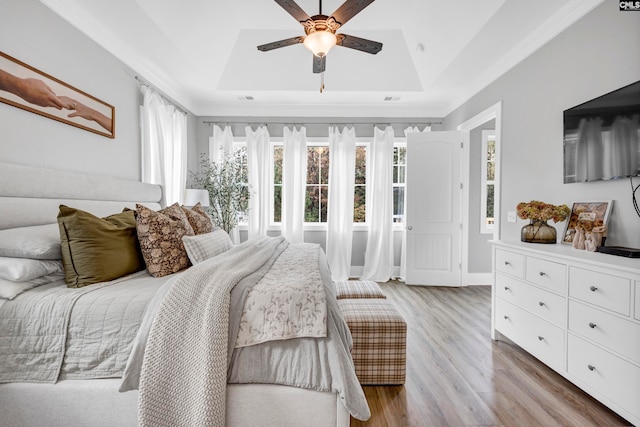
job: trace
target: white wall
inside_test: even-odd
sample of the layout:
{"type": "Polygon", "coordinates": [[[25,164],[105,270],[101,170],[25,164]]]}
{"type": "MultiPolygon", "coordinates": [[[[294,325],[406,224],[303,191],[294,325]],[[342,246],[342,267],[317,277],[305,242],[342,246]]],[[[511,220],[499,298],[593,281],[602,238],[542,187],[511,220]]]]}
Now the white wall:
{"type": "MultiPolygon", "coordinates": [[[[141,179],[139,111],[141,96],[137,83],[134,79],[135,72],[36,0],[2,0],[0,15],[0,51],[30,65],[115,107],[115,140],[67,125],[0,102],[0,161],[14,163],[85,172],[137,180],[141,179]]],[[[196,117],[189,115],[189,138],[195,135],[196,117]]],[[[195,153],[195,141],[189,148],[190,163],[195,153]]]]}
{"type": "MultiPolygon", "coordinates": [[[[451,129],[499,101],[503,101],[502,130],[502,164],[501,221],[502,239],[518,240],[523,221],[506,223],[507,211],[514,211],[518,202],[535,199],[557,204],[570,204],[574,201],[614,200],[614,208],[609,224],[610,228],[607,244],[640,247],[640,221],[632,206],[629,180],[587,183],[563,184],[563,114],[564,110],[640,79],[640,13],[619,12],[618,3],[609,1],[602,4],[575,24],[446,117],[444,123],[445,129],[451,129]]],[[[557,226],[559,236],[563,233],[565,222],[557,226]]],[[[640,178],[636,178],[636,184],[640,183],[640,178]]]]}

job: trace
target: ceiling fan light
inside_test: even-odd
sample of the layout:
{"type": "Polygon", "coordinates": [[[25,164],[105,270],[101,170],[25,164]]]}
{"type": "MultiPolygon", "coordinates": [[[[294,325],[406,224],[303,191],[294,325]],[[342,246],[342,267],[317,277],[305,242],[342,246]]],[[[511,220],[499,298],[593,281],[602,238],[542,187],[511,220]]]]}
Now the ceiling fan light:
{"type": "Polygon", "coordinates": [[[324,56],[328,53],[330,49],[336,45],[337,41],[336,35],[328,31],[316,31],[306,36],[303,43],[306,48],[313,52],[314,55],[319,56],[324,56]]]}

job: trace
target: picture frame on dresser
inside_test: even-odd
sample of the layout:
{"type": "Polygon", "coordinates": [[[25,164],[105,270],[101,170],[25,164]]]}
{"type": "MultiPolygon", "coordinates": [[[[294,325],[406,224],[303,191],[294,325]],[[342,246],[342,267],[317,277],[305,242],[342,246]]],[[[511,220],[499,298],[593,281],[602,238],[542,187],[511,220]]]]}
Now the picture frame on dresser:
{"type": "Polygon", "coordinates": [[[0,102],[91,132],[110,138],[115,138],[115,108],[103,101],[23,62],[5,53],[0,50],[0,102]]]}
{"type": "Polygon", "coordinates": [[[613,206],[613,199],[606,201],[583,201],[573,202],[571,206],[571,213],[565,224],[565,228],[561,242],[564,244],[572,245],[577,226],[582,226],[586,232],[590,232],[595,227],[607,225],[613,206]]]}

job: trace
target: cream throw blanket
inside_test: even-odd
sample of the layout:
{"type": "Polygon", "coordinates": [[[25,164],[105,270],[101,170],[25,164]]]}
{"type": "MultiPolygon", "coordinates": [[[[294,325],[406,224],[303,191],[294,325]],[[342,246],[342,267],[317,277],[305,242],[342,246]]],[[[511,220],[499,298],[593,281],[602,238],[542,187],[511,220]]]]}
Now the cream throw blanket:
{"type": "Polygon", "coordinates": [[[224,426],[227,371],[229,312],[230,291],[240,280],[265,264],[279,245],[286,244],[283,238],[265,237],[245,242],[220,255],[194,266],[179,277],[163,299],[150,331],[143,363],[140,382],[139,411],[139,421],[141,426],[224,426]]]}
{"type": "Polygon", "coordinates": [[[319,267],[319,245],[307,243],[291,244],[277,259],[268,271],[248,293],[243,309],[235,345],[236,348],[249,346],[275,340],[280,340],[304,337],[327,337],[327,314],[326,297],[319,267]]]}

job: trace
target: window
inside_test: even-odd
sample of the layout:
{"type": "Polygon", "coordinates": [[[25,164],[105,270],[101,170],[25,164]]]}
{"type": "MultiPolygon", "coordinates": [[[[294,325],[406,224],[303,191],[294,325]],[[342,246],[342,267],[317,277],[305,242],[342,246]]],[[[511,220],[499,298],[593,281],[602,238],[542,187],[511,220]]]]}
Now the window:
{"type": "Polygon", "coordinates": [[[273,147],[273,222],[277,223],[281,223],[282,203],[282,182],[283,160],[283,153],[284,149],[282,145],[277,145],[273,147]]]}
{"type": "MultiPolygon", "coordinates": [[[[326,144],[317,143],[307,145],[307,175],[305,205],[305,223],[327,223],[327,217],[329,182],[329,148],[326,144]]],[[[359,143],[356,147],[355,183],[354,194],[354,223],[364,223],[366,218],[366,176],[367,146],[359,143]]],[[[283,145],[274,145],[273,150],[273,223],[279,223],[282,219],[282,185],[283,145]]]]}
{"type": "Polygon", "coordinates": [[[393,223],[402,223],[404,219],[405,183],[406,165],[406,143],[396,143],[394,146],[393,169],[393,223]]]}
{"type": "Polygon", "coordinates": [[[239,212],[239,216],[238,223],[247,223],[248,219],[248,194],[249,190],[248,177],[248,169],[247,148],[246,143],[233,142],[233,156],[239,161],[239,168],[238,172],[240,176],[240,181],[244,187],[243,194],[246,194],[244,205],[244,211],[239,212]]]}
{"type": "Polygon", "coordinates": [[[367,160],[367,147],[364,145],[356,145],[355,176],[354,201],[354,216],[353,223],[364,223],[366,219],[366,198],[367,160]]]}
{"type": "MultiPolygon", "coordinates": [[[[305,223],[325,224],[327,220],[329,185],[329,148],[327,144],[322,142],[308,142],[307,151],[307,174],[305,208],[305,223]]],[[[354,201],[354,223],[364,224],[366,220],[366,195],[368,148],[369,144],[365,142],[359,142],[356,147],[354,201]]],[[[396,142],[394,146],[393,173],[393,223],[402,223],[404,218],[405,181],[406,167],[406,142],[396,142]]],[[[282,219],[282,192],[283,146],[279,143],[275,143],[272,151],[273,159],[273,223],[280,223],[282,219]]]]}
{"type": "Polygon", "coordinates": [[[491,130],[482,130],[482,153],[481,157],[482,161],[481,174],[481,233],[488,234],[493,233],[494,227],[494,216],[495,162],[495,131],[491,130]]]}
{"type": "Polygon", "coordinates": [[[327,221],[327,212],[329,185],[329,147],[324,145],[322,146],[307,146],[307,182],[305,200],[305,222],[310,223],[323,223],[327,221]]]}

